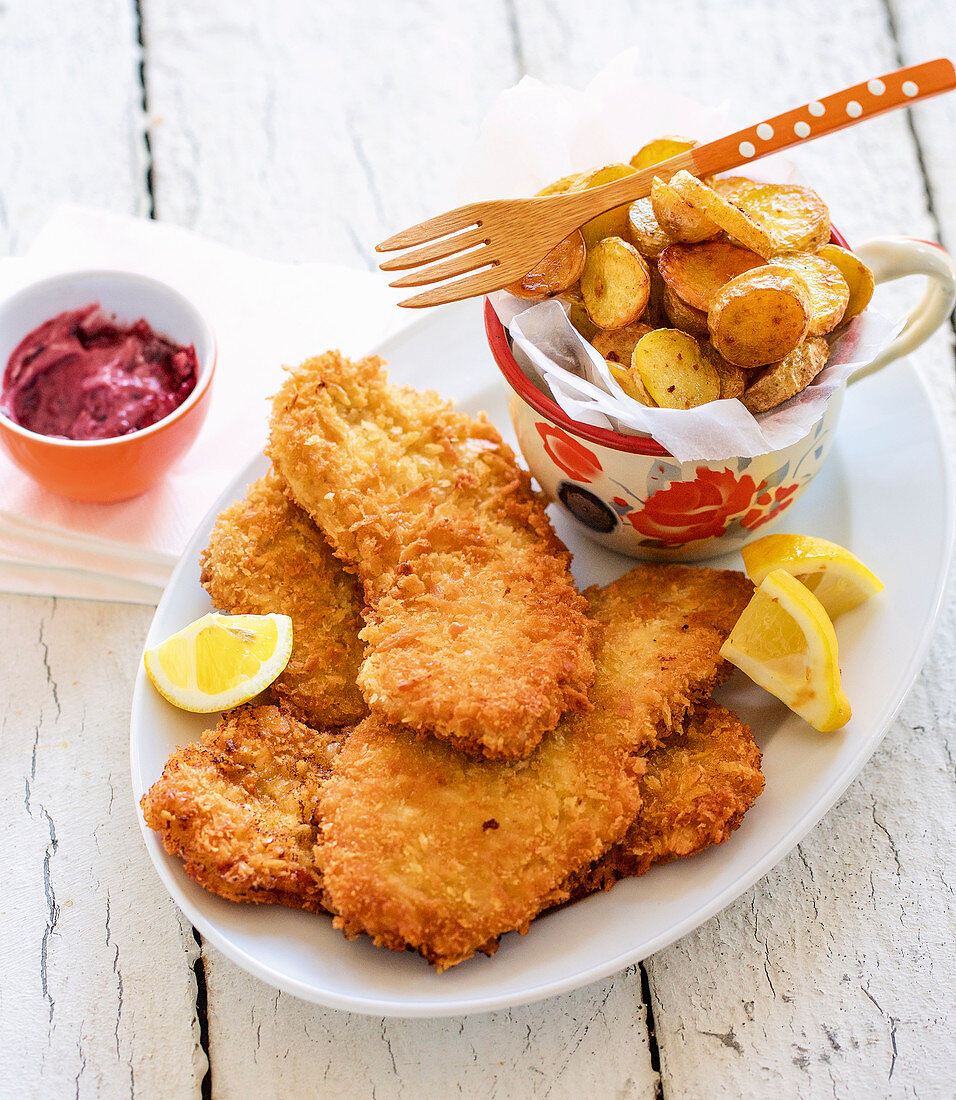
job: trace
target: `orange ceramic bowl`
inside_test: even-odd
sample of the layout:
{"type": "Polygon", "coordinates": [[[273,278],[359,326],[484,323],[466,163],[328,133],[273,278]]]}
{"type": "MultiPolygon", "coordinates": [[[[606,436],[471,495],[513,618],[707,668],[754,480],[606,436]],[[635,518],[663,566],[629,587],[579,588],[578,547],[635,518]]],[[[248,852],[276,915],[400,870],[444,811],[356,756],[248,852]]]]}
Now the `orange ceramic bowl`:
{"type": "Polygon", "coordinates": [[[103,440],[77,441],[38,434],[22,427],[0,411],[0,441],[17,467],[51,492],[83,502],[116,502],[136,496],[156,485],[194,442],[207,414],[216,362],[216,347],[213,333],[199,311],[181,294],[165,284],[140,275],[119,271],[81,271],[47,278],[18,291],[0,305],[0,374],[20,341],[43,322],[65,311],[96,303],[122,323],[131,324],[143,317],[156,332],[181,345],[195,347],[198,364],[197,384],[185,401],[164,419],[131,434],[103,440]]]}

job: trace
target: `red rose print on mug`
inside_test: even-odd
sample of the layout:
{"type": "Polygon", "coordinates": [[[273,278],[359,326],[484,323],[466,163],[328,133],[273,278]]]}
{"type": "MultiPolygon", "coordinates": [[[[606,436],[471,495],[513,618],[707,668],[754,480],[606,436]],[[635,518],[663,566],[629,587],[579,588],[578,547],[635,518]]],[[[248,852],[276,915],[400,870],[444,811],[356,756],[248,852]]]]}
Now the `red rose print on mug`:
{"type": "Polygon", "coordinates": [[[666,544],[678,545],[723,534],[730,522],[748,512],[759,490],[752,477],[745,475],[738,479],[730,469],[716,470],[700,467],[693,482],[676,482],[650,496],[641,510],[630,513],[626,518],[639,533],[666,544]]]}
{"type": "Polygon", "coordinates": [[[570,477],[577,481],[587,483],[593,480],[597,474],[602,472],[602,467],[596,455],[572,436],[558,428],[541,422],[536,422],[535,426],[547,453],[554,463],[570,477]]]}

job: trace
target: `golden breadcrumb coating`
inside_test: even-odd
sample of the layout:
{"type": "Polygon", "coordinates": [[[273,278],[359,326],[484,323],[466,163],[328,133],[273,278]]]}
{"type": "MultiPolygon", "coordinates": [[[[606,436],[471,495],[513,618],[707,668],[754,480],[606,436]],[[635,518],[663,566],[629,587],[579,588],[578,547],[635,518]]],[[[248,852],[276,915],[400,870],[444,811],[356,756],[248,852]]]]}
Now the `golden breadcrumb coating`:
{"type": "Polygon", "coordinates": [[[363,595],[355,578],[347,574],[310,518],[287,497],[281,479],[272,471],[249,487],[246,496],[220,513],[201,559],[201,582],[216,607],[231,614],[283,613],[292,619],[293,647],[289,663],[271,687],[267,696],[310,725],[319,726],[352,724],[368,712],[356,682],[363,647],[357,636],[362,627],[363,595]]]}
{"type": "Polygon", "coordinates": [[[525,757],[566,710],[584,712],[594,671],[591,631],[569,572],[570,555],[554,534],[539,498],[495,428],[483,417],[466,417],[432,392],[420,393],[388,384],[382,361],[374,357],[352,362],[331,351],[294,369],[274,400],[269,453],[300,506],[304,507],[364,583],[368,609],[362,637],[368,648],[358,681],[375,718],[439,736],[466,750],[493,758],[525,757]]]}
{"type": "Polygon", "coordinates": [[[623,877],[643,874],[653,865],[688,856],[727,840],[764,788],[765,782],[760,770],[761,754],[748,728],[731,711],[711,702],[696,707],[683,728],[647,756],[647,769],[640,783],[643,806],[622,840],[610,848],[597,863],[574,874],[564,885],[561,900],[572,900],[609,887],[623,877]]]}
{"type": "Polygon", "coordinates": [[[644,755],[681,724],[690,705],[705,697],[730,668],[717,652],[754,590],[743,574],[669,565],[641,565],[604,589],[587,592],[598,639],[592,714],[566,716],[525,761],[475,761],[446,743],[417,737],[409,728],[389,727],[374,715],[359,725],[342,750],[319,797],[320,833],[314,856],[324,878],[327,903],[347,937],[368,933],[377,944],[396,949],[412,946],[443,970],[481,951],[493,952],[499,936],[512,929],[524,932],[535,915],[561,898],[564,881],[622,839],[640,810],[644,755]]]}
{"type": "Polygon", "coordinates": [[[186,874],[204,888],[231,901],[278,904],[313,911],[323,909],[321,879],[311,855],[317,831],[314,815],[318,793],[347,731],[341,729],[313,730],[273,706],[244,706],[226,713],[216,728],[203,734],[201,741],[177,750],[169,757],[162,776],[140,800],[146,823],[160,834],[165,850],[183,860],[186,874]]]}

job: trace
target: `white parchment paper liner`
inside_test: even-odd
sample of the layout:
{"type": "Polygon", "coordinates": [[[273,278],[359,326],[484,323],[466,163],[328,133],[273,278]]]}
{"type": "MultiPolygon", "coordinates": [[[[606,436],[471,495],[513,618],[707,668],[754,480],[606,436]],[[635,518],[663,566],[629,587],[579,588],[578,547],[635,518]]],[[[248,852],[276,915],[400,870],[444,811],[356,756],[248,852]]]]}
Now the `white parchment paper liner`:
{"type": "MultiPolygon", "coordinates": [[[[829,363],[810,387],[779,407],[754,417],[738,400],[721,400],[693,410],[650,409],[628,397],[613,379],[602,356],[570,325],[562,304],[554,300],[531,305],[502,291],[491,296],[494,308],[511,336],[516,359],[531,381],[554,400],[573,420],[622,432],[650,434],[679,460],[717,460],[731,456],[753,457],[786,446],[805,436],[822,414],[831,395],[888,344],[900,327],[870,309],[832,339],[829,363]]],[[[706,107],[641,78],[639,52],[633,49],[614,58],[584,90],[544,84],[528,76],[497,98],[482,126],[480,138],[464,173],[472,197],[530,195],[556,178],[605,163],[628,160],[642,144],[661,134],[678,133],[709,141],[754,118],[732,119],[730,106],[706,107]]],[[[799,180],[795,165],[782,157],[766,157],[745,173],[774,183],[799,180]]]]}

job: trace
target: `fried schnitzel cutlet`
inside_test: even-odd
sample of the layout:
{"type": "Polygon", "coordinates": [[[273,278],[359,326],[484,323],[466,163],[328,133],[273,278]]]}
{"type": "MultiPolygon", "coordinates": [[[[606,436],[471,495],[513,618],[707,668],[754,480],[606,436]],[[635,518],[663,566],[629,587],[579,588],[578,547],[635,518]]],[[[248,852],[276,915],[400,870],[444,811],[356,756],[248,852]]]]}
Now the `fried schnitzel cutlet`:
{"type": "Polygon", "coordinates": [[[146,823],[160,834],[165,850],[183,860],[186,874],[204,888],[230,901],[278,904],[315,912],[322,911],[322,884],[312,856],[316,832],[314,812],[319,791],[347,732],[341,729],[315,731],[273,706],[245,705],[225,714],[216,728],[203,734],[201,741],[177,750],[169,757],[162,776],[140,800],[146,823]]]}
{"type": "Polygon", "coordinates": [[[440,737],[469,752],[502,759],[526,756],[566,711],[586,712],[594,670],[591,629],[569,571],[570,555],[554,534],[541,500],[488,419],[465,416],[432,392],[420,393],[388,384],[381,359],[368,358],[353,363],[331,351],[294,369],[274,400],[269,454],[294,496],[363,581],[368,608],[362,636],[367,651],[357,681],[378,724],[399,724],[440,737]]]}
{"type": "Polygon", "coordinates": [[[622,877],[645,874],[651,866],[691,855],[727,840],[764,788],[764,778],[760,770],[761,754],[748,728],[728,709],[711,702],[699,706],[690,714],[683,730],[667,739],[647,757],[645,773],[639,784],[644,805],[622,840],[610,848],[597,863],[573,874],[561,889],[561,900],[574,900],[599,890],[608,889],[622,877]]]}
{"type": "Polygon", "coordinates": [[[382,947],[416,949],[442,970],[481,951],[492,953],[502,933],[526,929],[537,913],[563,898],[563,883],[622,839],[640,811],[644,756],[680,725],[692,704],[705,698],[730,669],[717,652],[752,593],[752,584],[740,573],[667,565],[641,565],[605,588],[588,590],[590,614],[599,631],[591,715],[567,715],[525,761],[475,761],[446,743],[417,737],[406,727],[390,727],[374,715],[360,723],[338,756],[331,775],[318,796],[321,825],[315,856],[337,924],[349,938],[367,932],[382,947]]]}
{"type": "Polygon", "coordinates": [[[293,651],[288,665],[269,689],[269,697],[309,725],[318,726],[354,724],[368,712],[356,682],[363,648],[358,638],[364,601],[360,586],[344,569],[308,516],[287,497],[281,479],[272,471],[249,487],[245,497],[221,512],[201,557],[201,582],[216,607],[231,614],[265,614],[273,612],[289,615],[293,625],[293,651]]]}

